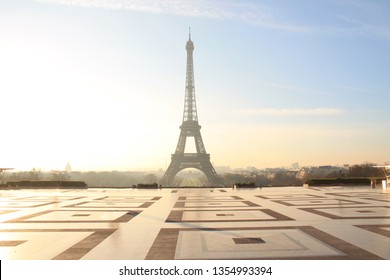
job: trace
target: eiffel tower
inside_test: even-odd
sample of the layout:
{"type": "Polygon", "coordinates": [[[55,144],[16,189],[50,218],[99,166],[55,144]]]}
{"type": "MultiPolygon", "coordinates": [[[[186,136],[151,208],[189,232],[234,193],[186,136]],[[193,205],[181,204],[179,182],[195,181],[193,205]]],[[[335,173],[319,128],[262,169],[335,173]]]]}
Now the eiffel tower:
{"type": "Polygon", "coordinates": [[[201,135],[200,130],[201,127],[198,123],[195,94],[194,74],[193,63],[193,55],[194,45],[191,39],[191,34],[189,34],[189,39],[186,44],[187,56],[186,78],[185,97],[184,110],[182,124],[180,127],[181,131],[175,153],[171,155],[171,162],[162,179],[162,184],[169,186],[171,185],[176,174],[182,170],[188,168],[194,168],[203,172],[207,177],[210,184],[215,186],[222,183],[210,161],[210,154],[207,154],[201,135]],[[188,137],[193,137],[195,142],[196,149],[196,153],[185,153],[186,142],[188,137]]]}

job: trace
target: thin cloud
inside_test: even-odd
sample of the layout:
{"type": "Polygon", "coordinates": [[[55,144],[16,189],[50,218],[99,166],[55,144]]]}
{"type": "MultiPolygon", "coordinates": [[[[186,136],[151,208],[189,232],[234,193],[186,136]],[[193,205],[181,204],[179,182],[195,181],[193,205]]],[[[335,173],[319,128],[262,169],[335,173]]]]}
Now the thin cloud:
{"type": "Polygon", "coordinates": [[[276,109],[274,108],[258,108],[260,109],[255,109],[239,110],[235,112],[242,114],[258,115],[281,116],[338,116],[343,114],[347,112],[343,109],[333,108],[314,108],[310,109],[288,108],[276,109]]]}
{"type": "Polygon", "coordinates": [[[390,32],[388,12],[387,13],[388,7],[385,2],[381,3],[377,3],[373,1],[351,0],[344,0],[336,2],[340,8],[338,14],[336,14],[336,18],[342,21],[342,26],[334,27],[326,27],[319,29],[319,32],[323,32],[325,34],[330,34],[342,36],[365,36],[363,37],[371,36],[388,40],[390,37],[390,32]]]}
{"type": "Polygon", "coordinates": [[[373,91],[357,87],[353,86],[336,85],[336,87],[340,88],[341,89],[353,92],[355,92],[367,94],[378,94],[378,93],[373,91]]]}
{"type": "Polygon", "coordinates": [[[310,27],[280,22],[274,20],[270,11],[266,8],[257,4],[241,2],[229,1],[183,0],[161,0],[157,1],[153,0],[35,0],[44,3],[52,3],[56,4],[98,8],[124,10],[156,14],[167,14],[181,16],[195,17],[225,20],[234,20],[239,21],[269,29],[282,30],[292,32],[310,32],[310,27]]]}
{"type": "MultiPolygon", "coordinates": [[[[327,36],[356,37],[362,37],[372,36],[388,40],[390,37],[390,31],[388,17],[386,13],[386,8],[381,5],[373,3],[369,1],[347,0],[336,2],[336,4],[329,4],[328,20],[318,25],[303,22],[299,24],[296,19],[292,22],[288,21],[291,15],[295,18],[299,17],[299,13],[303,13],[307,7],[302,4],[300,9],[287,12],[270,5],[266,6],[257,2],[225,0],[216,1],[200,0],[85,0],[34,0],[39,2],[66,5],[131,11],[155,14],[165,14],[179,16],[194,17],[221,20],[230,20],[242,22],[266,29],[277,30],[296,33],[303,33],[327,36]],[[340,11],[336,14],[333,12],[336,8],[340,11]]],[[[306,12],[315,14],[319,12],[316,8],[306,12]]]]}
{"type": "Polygon", "coordinates": [[[318,31],[319,34],[335,35],[342,36],[364,37],[371,36],[384,39],[390,39],[390,29],[388,23],[381,22],[375,19],[375,15],[372,15],[372,20],[361,20],[357,18],[350,16],[343,15],[339,15],[336,17],[344,23],[344,27],[327,27],[319,28],[318,31]]]}
{"type": "Polygon", "coordinates": [[[381,97],[388,97],[388,93],[383,91],[377,90],[371,90],[354,86],[336,85],[334,86],[340,89],[342,89],[344,94],[347,93],[355,95],[361,95],[370,96],[370,98],[374,98],[374,96],[381,97]]]}

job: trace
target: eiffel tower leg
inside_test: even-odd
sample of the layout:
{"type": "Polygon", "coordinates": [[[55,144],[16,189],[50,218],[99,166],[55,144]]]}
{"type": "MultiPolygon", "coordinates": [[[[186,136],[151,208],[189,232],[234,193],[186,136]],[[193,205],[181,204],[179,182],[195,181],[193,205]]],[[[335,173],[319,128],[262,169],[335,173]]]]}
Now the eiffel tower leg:
{"type": "Polygon", "coordinates": [[[202,161],[201,164],[203,173],[205,174],[208,179],[208,180],[212,186],[216,186],[222,184],[222,182],[220,178],[218,176],[210,161],[202,161]]]}
{"type": "Polygon", "coordinates": [[[174,177],[179,171],[180,163],[172,159],[172,160],[162,179],[161,180],[161,184],[168,187],[172,185],[174,177]]]}

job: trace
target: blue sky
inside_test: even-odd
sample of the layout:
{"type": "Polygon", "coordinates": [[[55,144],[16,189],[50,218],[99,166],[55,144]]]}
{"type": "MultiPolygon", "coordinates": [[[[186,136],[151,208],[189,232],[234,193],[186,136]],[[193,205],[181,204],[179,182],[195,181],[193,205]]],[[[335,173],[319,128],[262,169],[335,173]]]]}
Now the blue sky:
{"type": "Polygon", "coordinates": [[[189,25],[195,46],[194,56],[195,84],[199,120],[204,143],[214,165],[237,167],[255,166],[259,168],[286,166],[298,161],[301,166],[368,162],[382,163],[390,160],[390,109],[390,83],[388,78],[390,63],[390,2],[357,0],[299,1],[211,1],[71,0],[0,0],[0,63],[2,107],[0,117],[3,121],[0,151],[0,167],[62,169],[69,160],[75,170],[134,170],[166,168],[176,147],[183,110],[186,54],[185,48],[189,25]]]}

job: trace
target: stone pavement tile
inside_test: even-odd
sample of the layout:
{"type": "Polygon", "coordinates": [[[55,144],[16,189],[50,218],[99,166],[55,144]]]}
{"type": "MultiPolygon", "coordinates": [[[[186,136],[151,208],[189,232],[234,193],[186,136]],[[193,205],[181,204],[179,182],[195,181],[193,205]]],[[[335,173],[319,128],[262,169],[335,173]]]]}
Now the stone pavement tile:
{"type": "Polygon", "coordinates": [[[390,259],[390,191],[365,187],[275,187],[251,189],[211,188],[188,188],[146,190],[128,189],[97,189],[49,190],[44,189],[0,191],[0,255],[2,259],[90,259],[94,260],[125,259],[133,260],[154,259],[360,259],[390,259]]]}

